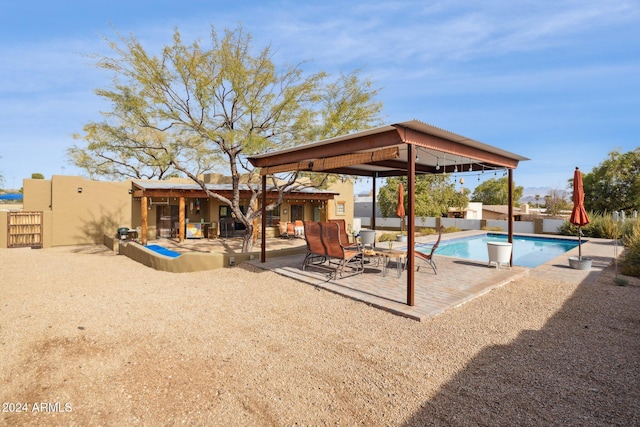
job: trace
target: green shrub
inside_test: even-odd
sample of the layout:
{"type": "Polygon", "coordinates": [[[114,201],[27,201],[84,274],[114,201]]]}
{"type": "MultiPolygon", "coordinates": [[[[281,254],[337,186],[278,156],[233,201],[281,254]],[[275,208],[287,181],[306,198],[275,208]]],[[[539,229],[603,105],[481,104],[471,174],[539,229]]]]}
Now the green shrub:
{"type": "Polygon", "coordinates": [[[492,227],[484,226],[483,225],[482,230],[487,231],[491,231],[502,232],[504,231],[502,227],[496,226],[492,227]]]}
{"type": "Polygon", "coordinates": [[[630,225],[625,224],[624,236],[622,238],[622,242],[625,247],[625,252],[621,260],[621,273],[628,276],[636,277],[640,277],[640,221],[634,220],[628,222],[630,225]]]}
{"type": "Polygon", "coordinates": [[[378,236],[378,242],[395,241],[396,239],[397,233],[383,233],[378,236]]]}
{"type": "MultiPolygon", "coordinates": [[[[620,239],[625,247],[625,253],[620,262],[622,274],[635,277],[640,277],[640,221],[636,218],[627,219],[624,221],[614,221],[612,213],[599,214],[589,213],[590,223],[582,228],[583,234],[587,237],[613,239],[620,239]]],[[[578,227],[566,221],[558,230],[559,234],[577,236],[578,227]]]]}
{"type": "MultiPolygon", "coordinates": [[[[616,231],[619,237],[621,231],[614,220],[612,214],[608,213],[602,214],[597,214],[592,212],[587,215],[589,215],[590,223],[582,227],[583,235],[587,237],[615,239],[616,231]]],[[[573,236],[577,236],[578,231],[578,227],[572,224],[568,220],[558,229],[558,233],[562,235],[573,236]]]]}
{"type": "Polygon", "coordinates": [[[422,236],[426,236],[431,235],[436,233],[436,230],[432,228],[424,227],[426,228],[421,228],[419,231],[419,235],[422,236]]]}
{"type": "Polygon", "coordinates": [[[455,226],[450,226],[452,227],[446,227],[443,231],[443,233],[449,233],[462,231],[463,230],[455,226]]]}

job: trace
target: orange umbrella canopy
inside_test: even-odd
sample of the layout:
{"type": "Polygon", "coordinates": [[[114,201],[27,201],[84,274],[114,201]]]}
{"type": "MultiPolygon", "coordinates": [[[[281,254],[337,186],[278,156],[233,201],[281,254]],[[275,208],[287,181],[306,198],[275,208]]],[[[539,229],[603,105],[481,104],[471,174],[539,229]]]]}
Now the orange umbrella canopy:
{"type": "Polygon", "coordinates": [[[578,167],[577,166],[574,173],[573,186],[573,198],[574,206],[569,221],[571,223],[580,227],[590,223],[587,213],[584,207],[584,193],[582,175],[578,167]]]}
{"type": "Polygon", "coordinates": [[[396,213],[400,218],[404,218],[405,214],[404,201],[404,190],[402,182],[400,182],[398,186],[398,204],[396,213]]]}

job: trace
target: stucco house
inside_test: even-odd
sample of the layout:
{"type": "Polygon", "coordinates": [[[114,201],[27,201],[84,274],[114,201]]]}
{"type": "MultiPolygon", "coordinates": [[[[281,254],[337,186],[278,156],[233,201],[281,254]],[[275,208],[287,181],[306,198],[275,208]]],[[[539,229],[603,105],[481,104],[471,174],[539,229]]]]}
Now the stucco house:
{"type": "MultiPolygon", "coordinates": [[[[0,210],[0,224],[5,223],[8,227],[0,227],[0,247],[28,246],[45,247],[103,243],[105,235],[116,236],[118,228],[128,228],[142,234],[144,217],[146,222],[146,240],[154,240],[158,238],[179,238],[180,233],[176,234],[176,223],[180,224],[180,212],[184,214],[183,238],[203,238],[204,228],[219,235],[221,231],[220,222],[232,217],[229,207],[212,198],[208,198],[202,189],[190,180],[176,179],[163,181],[143,180],[127,180],[119,182],[89,180],[78,176],[55,175],[50,179],[25,179],[23,183],[24,198],[22,216],[16,220],[14,213],[0,210]],[[33,235],[19,238],[19,245],[11,244],[17,240],[11,233],[33,235]],[[26,218],[26,213],[34,213],[30,217],[26,218]],[[143,214],[143,199],[146,207],[143,214]]],[[[268,214],[266,236],[277,236],[277,221],[344,219],[351,224],[353,220],[353,182],[338,180],[324,190],[305,188],[285,195],[282,205],[268,214]]],[[[219,175],[206,175],[204,180],[211,191],[229,195],[232,187],[219,175]]],[[[243,198],[248,201],[248,189],[241,189],[241,206],[243,198]]],[[[241,233],[241,225],[233,223],[233,230],[241,233]]]]}

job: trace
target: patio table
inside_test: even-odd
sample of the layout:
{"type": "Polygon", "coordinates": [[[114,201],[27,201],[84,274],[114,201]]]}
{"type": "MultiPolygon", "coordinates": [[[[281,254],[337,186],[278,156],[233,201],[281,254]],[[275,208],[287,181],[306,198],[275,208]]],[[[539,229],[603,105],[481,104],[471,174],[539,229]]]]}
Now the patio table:
{"type": "Polygon", "coordinates": [[[395,249],[373,248],[377,255],[383,259],[382,271],[382,275],[386,276],[387,271],[391,258],[395,258],[396,265],[397,271],[397,277],[400,277],[407,264],[407,255],[406,251],[395,249]]]}
{"type": "Polygon", "coordinates": [[[374,247],[372,250],[365,249],[362,254],[367,258],[371,259],[375,258],[381,264],[382,270],[382,276],[385,277],[392,257],[395,259],[397,272],[397,277],[401,276],[402,272],[406,267],[407,259],[407,255],[406,251],[394,249],[387,249],[374,247]]]}

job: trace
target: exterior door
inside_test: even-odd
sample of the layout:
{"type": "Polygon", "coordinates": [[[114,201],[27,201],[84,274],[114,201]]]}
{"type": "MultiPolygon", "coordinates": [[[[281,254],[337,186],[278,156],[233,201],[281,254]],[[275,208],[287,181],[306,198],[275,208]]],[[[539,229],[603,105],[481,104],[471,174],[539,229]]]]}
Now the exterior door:
{"type": "Polygon", "coordinates": [[[157,238],[167,238],[171,237],[171,217],[170,210],[168,206],[156,206],[156,222],[157,238]]]}
{"type": "Polygon", "coordinates": [[[304,219],[304,205],[302,204],[292,204],[291,207],[291,221],[293,222],[297,220],[303,221],[304,219]]]}
{"type": "Polygon", "coordinates": [[[175,224],[179,222],[179,217],[178,206],[161,205],[156,207],[156,222],[157,238],[168,238],[172,237],[172,230],[176,228],[175,224]]]}

